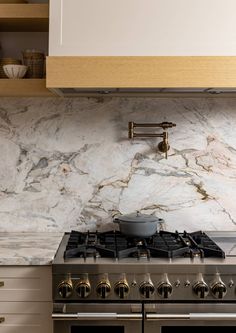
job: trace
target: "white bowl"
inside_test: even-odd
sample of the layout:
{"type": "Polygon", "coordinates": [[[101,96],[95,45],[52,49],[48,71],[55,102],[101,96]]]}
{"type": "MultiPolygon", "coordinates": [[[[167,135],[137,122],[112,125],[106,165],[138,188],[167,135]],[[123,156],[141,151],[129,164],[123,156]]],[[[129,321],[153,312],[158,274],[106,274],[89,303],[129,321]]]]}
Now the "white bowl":
{"type": "Polygon", "coordinates": [[[24,77],[26,73],[28,67],[24,65],[10,64],[9,65],[5,65],[4,64],[3,69],[7,77],[11,79],[19,79],[24,77]]]}

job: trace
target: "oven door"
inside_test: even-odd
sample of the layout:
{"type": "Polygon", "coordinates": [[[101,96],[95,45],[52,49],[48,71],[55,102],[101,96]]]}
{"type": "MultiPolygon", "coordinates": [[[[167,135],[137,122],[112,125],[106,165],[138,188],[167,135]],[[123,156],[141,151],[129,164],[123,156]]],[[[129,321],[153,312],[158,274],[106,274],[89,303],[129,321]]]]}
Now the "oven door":
{"type": "Polygon", "coordinates": [[[174,333],[178,332],[185,333],[193,333],[197,332],[206,333],[215,333],[217,328],[224,332],[231,333],[236,332],[236,304],[225,304],[221,303],[213,304],[189,304],[145,304],[145,314],[144,333],[174,333]]]}
{"type": "Polygon", "coordinates": [[[142,306],[139,304],[129,304],[99,303],[93,304],[81,303],[79,304],[54,304],[54,311],[52,315],[54,326],[54,333],[135,333],[142,333],[142,306]]]}

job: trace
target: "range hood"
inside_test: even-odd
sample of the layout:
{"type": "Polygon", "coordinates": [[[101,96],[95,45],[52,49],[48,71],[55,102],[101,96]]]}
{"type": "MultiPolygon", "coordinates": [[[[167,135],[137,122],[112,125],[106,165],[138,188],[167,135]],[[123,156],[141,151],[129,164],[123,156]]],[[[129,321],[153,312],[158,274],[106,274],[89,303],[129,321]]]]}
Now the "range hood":
{"type": "Polygon", "coordinates": [[[207,57],[100,57],[84,57],[55,56],[47,58],[47,87],[61,96],[67,97],[90,96],[142,96],[164,97],[173,96],[220,96],[236,96],[236,57],[221,57],[217,56],[207,57]]]}
{"type": "Polygon", "coordinates": [[[133,97],[171,97],[202,96],[200,97],[207,96],[219,95],[222,97],[231,96],[236,97],[236,89],[224,88],[200,88],[196,89],[192,88],[138,88],[102,88],[92,88],[88,89],[84,88],[54,88],[58,95],[66,97],[77,97],[81,96],[88,97],[102,97],[109,96],[116,97],[114,96],[133,97]]]}
{"type": "Polygon", "coordinates": [[[144,88],[115,88],[92,88],[88,89],[84,88],[55,88],[51,90],[55,92],[62,97],[111,97],[211,97],[216,96],[223,97],[236,97],[236,88],[201,88],[197,89],[191,88],[144,88]]]}
{"type": "Polygon", "coordinates": [[[224,0],[180,0],[176,1],[170,0],[69,0],[50,0],[49,53],[47,60],[47,73],[46,86],[61,96],[143,96],[201,95],[211,96],[216,95],[234,96],[236,92],[236,22],[234,17],[236,10],[236,0],[228,0],[226,5],[224,0]],[[209,28],[214,26],[214,35],[209,28]]]}

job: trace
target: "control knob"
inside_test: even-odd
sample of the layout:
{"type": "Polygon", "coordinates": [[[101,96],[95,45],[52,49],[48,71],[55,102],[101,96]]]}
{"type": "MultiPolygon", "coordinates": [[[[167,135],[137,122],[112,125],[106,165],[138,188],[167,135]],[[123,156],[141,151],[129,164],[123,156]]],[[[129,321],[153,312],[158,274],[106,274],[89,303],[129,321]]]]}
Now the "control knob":
{"type": "Polygon", "coordinates": [[[129,287],[128,283],[126,279],[124,279],[120,281],[115,284],[114,289],[115,293],[120,297],[118,298],[124,299],[129,293],[130,288],[129,287]]]}
{"type": "Polygon", "coordinates": [[[165,299],[169,298],[169,296],[171,296],[173,289],[171,284],[168,278],[168,275],[165,273],[162,280],[157,287],[157,291],[158,295],[165,299]]]}
{"type": "Polygon", "coordinates": [[[83,298],[87,298],[91,292],[91,288],[90,284],[88,280],[83,280],[79,281],[75,288],[76,292],[77,293],[79,297],[83,298]]]}
{"type": "Polygon", "coordinates": [[[200,281],[196,282],[193,286],[193,290],[196,295],[201,299],[203,299],[207,296],[209,292],[209,288],[207,284],[202,280],[203,281],[200,281]]]}
{"type": "Polygon", "coordinates": [[[145,281],[140,285],[139,290],[142,296],[146,298],[150,298],[154,293],[155,292],[155,288],[152,282],[150,281],[145,281]]]}
{"type": "Polygon", "coordinates": [[[160,297],[161,296],[163,298],[167,299],[172,293],[172,289],[173,291],[172,285],[168,282],[161,282],[157,288],[157,291],[160,297]]]}
{"type": "Polygon", "coordinates": [[[72,295],[73,289],[73,285],[71,279],[69,279],[62,281],[58,286],[57,290],[58,290],[59,295],[64,298],[68,298],[72,295]]]}
{"type": "Polygon", "coordinates": [[[221,299],[225,296],[227,292],[227,288],[226,286],[220,278],[216,279],[219,280],[214,282],[213,283],[211,286],[211,290],[215,298],[216,297],[217,299],[221,299]]]}
{"type": "Polygon", "coordinates": [[[96,290],[98,295],[103,299],[105,299],[108,295],[109,297],[109,295],[111,291],[111,286],[109,280],[102,280],[102,282],[101,280],[97,286],[96,290]]]}
{"type": "Polygon", "coordinates": [[[211,285],[211,292],[213,293],[214,297],[218,299],[222,299],[226,294],[227,292],[227,288],[223,281],[221,280],[220,275],[219,273],[216,273],[215,278],[212,284],[211,285]]]}

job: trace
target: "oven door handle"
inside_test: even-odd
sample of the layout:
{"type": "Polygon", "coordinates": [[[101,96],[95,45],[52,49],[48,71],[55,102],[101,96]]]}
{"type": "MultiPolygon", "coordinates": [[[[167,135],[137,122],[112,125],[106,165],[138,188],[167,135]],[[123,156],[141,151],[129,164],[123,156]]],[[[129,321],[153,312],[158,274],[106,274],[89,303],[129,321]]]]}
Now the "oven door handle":
{"type": "Polygon", "coordinates": [[[236,318],[236,313],[190,313],[190,320],[235,320],[236,318]]]}
{"type": "Polygon", "coordinates": [[[141,320],[142,318],[142,314],[140,313],[125,314],[111,313],[89,313],[85,312],[87,313],[77,313],[69,314],[53,313],[52,315],[52,319],[55,320],[141,320]]]}
{"type": "Polygon", "coordinates": [[[146,319],[149,320],[236,320],[236,313],[199,313],[179,314],[161,314],[147,313],[146,315],[146,319]]]}

